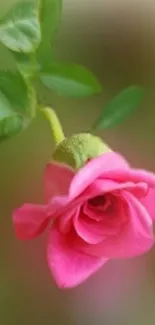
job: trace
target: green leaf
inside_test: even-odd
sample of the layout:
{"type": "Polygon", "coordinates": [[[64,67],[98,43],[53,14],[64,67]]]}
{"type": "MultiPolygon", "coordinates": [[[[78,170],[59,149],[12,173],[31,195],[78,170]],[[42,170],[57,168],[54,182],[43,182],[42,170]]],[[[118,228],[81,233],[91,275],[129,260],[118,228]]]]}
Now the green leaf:
{"type": "MultiPolygon", "coordinates": [[[[0,121],[0,143],[8,138],[12,137],[16,135],[22,130],[23,130],[28,126],[29,122],[29,120],[28,119],[24,119],[20,116],[16,114],[11,114],[10,112],[10,116],[5,117],[1,120],[0,121]]],[[[0,99],[1,101],[1,97],[0,99]]]]}
{"type": "Polygon", "coordinates": [[[36,56],[35,52],[33,52],[29,54],[22,53],[12,52],[17,65],[18,69],[23,76],[24,78],[29,79],[35,77],[40,69],[39,65],[36,59],[36,56]]]}
{"type": "Polygon", "coordinates": [[[103,112],[97,121],[94,125],[93,129],[101,129],[110,128],[118,124],[124,120],[129,114],[130,113],[140,106],[140,104],[143,98],[144,93],[143,88],[142,88],[138,86],[132,86],[122,91],[114,98],[104,107],[103,112]]]}
{"type": "Polygon", "coordinates": [[[4,71],[0,71],[0,140],[3,140],[16,134],[27,127],[31,119],[34,107],[34,95],[31,89],[27,85],[22,78],[20,74],[8,71],[8,72],[4,71]]]}
{"type": "Polygon", "coordinates": [[[51,45],[56,32],[60,23],[62,8],[63,0],[40,0],[40,6],[39,10],[40,14],[40,21],[42,36],[42,40],[40,45],[38,49],[38,55],[39,61],[45,63],[50,60],[51,54],[51,45]]]}
{"type": "Polygon", "coordinates": [[[61,64],[54,64],[54,65],[47,68],[43,71],[41,73],[40,78],[43,84],[48,88],[52,90],[58,94],[62,96],[71,97],[87,97],[101,92],[102,90],[101,86],[98,81],[97,79],[92,72],[82,66],[73,64],[65,64],[59,63],[61,64]]]}
{"type": "Polygon", "coordinates": [[[0,90],[8,101],[9,101],[11,107],[15,108],[15,110],[22,114],[28,113],[27,112],[27,111],[29,104],[29,100],[28,89],[27,85],[24,80],[19,73],[8,71],[0,71],[0,90]]]}
{"type": "Polygon", "coordinates": [[[9,13],[4,16],[0,22],[0,41],[9,49],[16,52],[22,52],[27,53],[31,52],[38,47],[41,39],[41,35],[39,19],[37,9],[38,9],[36,1],[30,1],[32,2],[19,3],[14,7],[12,9],[9,13]]]}

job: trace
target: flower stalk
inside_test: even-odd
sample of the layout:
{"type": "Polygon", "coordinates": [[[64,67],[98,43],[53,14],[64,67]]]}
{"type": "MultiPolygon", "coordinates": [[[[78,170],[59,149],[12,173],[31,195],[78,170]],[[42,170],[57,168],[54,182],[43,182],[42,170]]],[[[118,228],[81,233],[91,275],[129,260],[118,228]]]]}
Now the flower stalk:
{"type": "Polygon", "coordinates": [[[65,138],[62,126],[59,120],[55,111],[50,107],[44,107],[40,110],[42,111],[49,122],[49,123],[51,130],[53,139],[56,145],[60,144],[65,138]]]}

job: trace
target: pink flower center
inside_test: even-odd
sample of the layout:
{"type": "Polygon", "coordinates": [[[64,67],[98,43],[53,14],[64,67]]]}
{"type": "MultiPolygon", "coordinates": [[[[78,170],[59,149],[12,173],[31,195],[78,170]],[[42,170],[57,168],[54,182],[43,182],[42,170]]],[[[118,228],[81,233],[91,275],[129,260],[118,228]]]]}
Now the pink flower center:
{"type": "Polygon", "coordinates": [[[89,199],[83,203],[70,207],[66,213],[60,217],[59,221],[58,221],[60,229],[63,233],[68,233],[73,227],[77,234],[85,241],[92,244],[98,243],[104,240],[108,236],[114,236],[118,234],[128,219],[127,214],[125,210],[126,204],[122,197],[116,193],[109,193],[101,195],[89,199]]]}

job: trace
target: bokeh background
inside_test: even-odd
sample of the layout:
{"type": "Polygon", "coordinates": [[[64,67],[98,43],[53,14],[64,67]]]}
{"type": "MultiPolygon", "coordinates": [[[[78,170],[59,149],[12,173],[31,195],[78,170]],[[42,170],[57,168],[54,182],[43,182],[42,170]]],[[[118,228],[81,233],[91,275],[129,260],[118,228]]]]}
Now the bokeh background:
{"type": "MultiPolygon", "coordinates": [[[[46,251],[47,235],[31,242],[20,242],[15,238],[11,218],[12,210],[25,202],[42,202],[43,198],[42,181],[42,174],[45,164],[51,157],[53,146],[49,127],[47,122],[39,112],[37,117],[32,124],[25,132],[6,142],[0,146],[0,297],[0,324],[9,325],[52,325],[132,325],[155,325],[155,250],[145,256],[131,260],[117,261],[111,261],[101,270],[82,285],[75,289],[62,291],[57,288],[50,275],[46,262],[46,251]]],[[[106,101],[127,85],[138,83],[146,87],[146,98],[140,109],[121,125],[113,129],[100,134],[111,147],[125,155],[134,166],[147,168],[155,171],[155,26],[155,0],[130,0],[64,0],[64,6],[62,22],[57,37],[54,50],[58,58],[83,64],[94,71],[104,86],[104,95],[84,100],[70,100],[58,97],[48,92],[41,91],[41,97],[55,108],[63,124],[66,135],[83,131],[90,127],[103,108],[106,101]]],[[[11,58],[2,46],[0,47],[0,67],[14,66],[11,58]]],[[[2,15],[16,0],[0,1],[0,15],[2,15]]]]}

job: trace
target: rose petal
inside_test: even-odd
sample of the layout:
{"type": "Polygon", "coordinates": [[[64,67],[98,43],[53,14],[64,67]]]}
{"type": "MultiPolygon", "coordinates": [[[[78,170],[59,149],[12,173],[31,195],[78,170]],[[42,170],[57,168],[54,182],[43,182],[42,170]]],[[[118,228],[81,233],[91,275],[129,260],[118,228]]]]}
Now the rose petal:
{"type": "Polygon", "coordinates": [[[118,191],[122,189],[126,189],[138,197],[140,197],[146,195],[148,188],[147,184],[142,182],[135,184],[131,182],[118,183],[118,182],[109,179],[105,179],[104,181],[101,179],[97,179],[93,184],[88,187],[86,191],[82,193],[82,195],[77,198],[76,197],[73,201],[69,196],[66,195],[62,196],[56,196],[51,199],[48,208],[47,212],[49,216],[51,216],[54,218],[55,215],[66,214],[66,210],[67,212],[69,207],[70,210],[74,209],[80,205],[82,205],[88,200],[99,195],[103,195],[109,192],[118,191]]]}
{"type": "Polygon", "coordinates": [[[123,196],[126,200],[128,204],[128,215],[129,221],[124,227],[120,235],[118,236],[108,236],[101,244],[95,245],[81,245],[81,249],[87,253],[96,256],[114,258],[123,258],[132,257],[140,255],[144,253],[150,249],[154,243],[153,231],[152,226],[152,221],[147,211],[140,201],[136,198],[130,193],[124,191],[123,196]]]}
{"type": "Polygon", "coordinates": [[[81,210],[81,213],[80,211],[80,207],[73,218],[73,222],[75,230],[80,237],[86,242],[89,244],[97,244],[102,242],[104,238],[103,231],[102,226],[101,228],[101,223],[93,222],[91,220],[90,221],[88,216],[84,216],[81,210]]]}
{"type": "Polygon", "coordinates": [[[148,184],[148,186],[155,189],[155,174],[149,171],[147,171],[140,169],[133,169],[129,168],[124,169],[118,168],[110,171],[106,171],[103,176],[107,179],[112,179],[113,181],[117,181],[121,183],[126,182],[131,182],[135,183],[135,184],[140,182],[148,184]]]}
{"type": "Polygon", "coordinates": [[[44,176],[44,184],[46,200],[49,201],[51,200],[53,196],[66,195],[68,192],[69,187],[72,179],[74,176],[74,171],[68,166],[64,164],[58,163],[53,161],[49,163],[48,163],[45,169],[44,176]]]}
{"type": "Polygon", "coordinates": [[[76,209],[71,210],[67,210],[69,211],[63,213],[63,215],[59,217],[57,223],[58,221],[58,225],[60,232],[64,233],[64,234],[69,232],[73,225],[73,218],[76,212],[76,211],[78,208],[75,210],[76,209]]]}
{"type": "MultiPolygon", "coordinates": [[[[89,214],[91,215],[92,211],[87,210],[88,214],[88,216],[84,214],[82,209],[78,209],[78,210],[74,216],[73,221],[74,227],[77,233],[86,243],[91,244],[98,244],[106,240],[107,236],[117,235],[120,231],[121,226],[126,222],[126,218],[124,218],[123,212],[122,205],[117,198],[115,198],[116,202],[113,206],[111,206],[104,211],[102,211],[102,221],[98,222],[97,222],[89,217],[89,214]]],[[[98,214],[97,210],[95,214],[98,214]]]]}
{"type": "Polygon", "coordinates": [[[102,155],[90,161],[82,168],[79,171],[75,176],[71,184],[69,193],[71,198],[75,198],[77,196],[81,193],[98,178],[106,179],[110,179],[114,181],[123,182],[128,182],[139,183],[137,182],[147,183],[150,187],[155,188],[155,174],[151,172],[140,169],[131,169],[128,163],[120,154],[113,152],[109,152],[102,155]]]}
{"type": "Polygon", "coordinates": [[[52,217],[59,215],[64,212],[64,210],[68,209],[68,204],[71,202],[69,201],[67,196],[55,196],[55,198],[54,196],[49,204],[48,203],[47,212],[48,216],[54,216],[52,217]]]}
{"type": "Polygon", "coordinates": [[[145,207],[148,212],[150,216],[154,221],[155,217],[155,189],[149,189],[148,193],[145,197],[141,199],[141,201],[145,207]]]}
{"type": "Polygon", "coordinates": [[[34,238],[40,235],[46,228],[48,224],[49,220],[46,216],[46,207],[44,206],[32,204],[24,204],[23,206],[15,210],[13,214],[13,220],[16,234],[19,239],[25,240],[34,238]]]}
{"type": "Polygon", "coordinates": [[[120,155],[114,152],[110,152],[103,154],[91,160],[82,168],[76,174],[71,183],[69,193],[70,198],[74,198],[78,196],[81,193],[91,184],[99,177],[104,177],[105,172],[110,172],[110,174],[112,170],[116,170],[117,168],[124,169],[129,169],[129,166],[126,160],[120,155]]]}
{"type": "Polygon", "coordinates": [[[90,256],[84,253],[74,250],[73,246],[69,244],[68,240],[68,236],[69,235],[65,236],[60,233],[54,228],[52,228],[50,234],[48,246],[48,263],[52,274],[57,284],[61,288],[70,288],[74,287],[78,285],[84,281],[101,267],[108,259],[90,256]]]}
{"type": "Polygon", "coordinates": [[[116,192],[124,189],[125,190],[130,192],[136,196],[141,198],[141,197],[146,195],[148,190],[148,186],[147,183],[143,182],[137,182],[136,184],[130,181],[119,182],[117,181],[105,178],[106,179],[100,179],[95,180],[94,183],[89,186],[85,192],[85,197],[87,194],[87,197],[95,197],[101,195],[103,195],[110,192],[116,192]]]}

